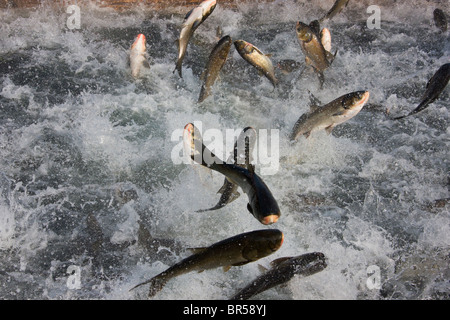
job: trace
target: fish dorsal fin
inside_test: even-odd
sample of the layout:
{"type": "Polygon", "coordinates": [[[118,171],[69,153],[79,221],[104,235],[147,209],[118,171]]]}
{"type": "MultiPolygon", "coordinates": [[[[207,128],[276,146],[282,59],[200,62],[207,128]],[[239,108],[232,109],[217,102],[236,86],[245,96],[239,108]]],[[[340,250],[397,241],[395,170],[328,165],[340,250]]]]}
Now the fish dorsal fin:
{"type": "Polygon", "coordinates": [[[224,273],[225,272],[229,271],[232,266],[230,264],[229,266],[224,266],[223,268],[224,273]]]}
{"type": "Polygon", "coordinates": [[[188,248],[186,249],[193,252],[193,254],[197,254],[202,252],[206,250],[208,248],[206,247],[199,247],[195,248],[188,248]]]}
{"type": "Polygon", "coordinates": [[[185,20],[187,20],[192,13],[195,8],[194,8],[190,10],[186,15],[184,19],[185,20]]]}
{"type": "Polygon", "coordinates": [[[270,264],[272,267],[275,267],[288,260],[292,258],[292,257],[288,256],[290,257],[284,257],[273,260],[270,264]]]}
{"type": "Polygon", "coordinates": [[[322,104],[322,102],[309,91],[308,90],[309,94],[310,104],[310,108],[309,113],[312,113],[319,109],[322,104]]]}
{"type": "Polygon", "coordinates": [[[257,52],[262,55],[265,55],[260,49],[255,46],[253,46],[253,49],[257,52]]]}
{"type": "Polygon", "coordinates": [[[258,264],[258,270],[262,273],[264,273],[268,271],[269,269],[265,267],[260,264],[258,264]]]}

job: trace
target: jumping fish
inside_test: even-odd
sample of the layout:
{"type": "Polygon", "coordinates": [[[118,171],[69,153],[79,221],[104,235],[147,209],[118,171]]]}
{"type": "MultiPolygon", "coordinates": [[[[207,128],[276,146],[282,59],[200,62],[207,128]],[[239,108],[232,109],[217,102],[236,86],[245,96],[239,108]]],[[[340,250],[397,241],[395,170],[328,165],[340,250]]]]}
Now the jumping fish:
{"type": "Polygon", "coordinates": [[[436,8],[433,13],[433,15],[436,27],[437,27],[443,32],[447,31],[447,19],[446,15],[441,9],[437,8],[436,8]]]}
{"type": "Polygon", "coordinates": [[[419,105],[412,111],[406,115],[394,118],[394,120],[398,120],[417,113],[425,109],[428,105],[436,100],[448,84],[450,77],[450,62],[441,66],[432,77],[428,82],[426,86],[426,90],[419,105]]]}
{"type": "MultiPolygon", "coordinates": [[[[251,155],[256,141],[256,132],[254,128],[250,127],[245,127],[241,133],[235,143],[234,148],[233,154],[228,159],[227,163],[233,163],[244,168],[245,164],[245,158],[246,154],[251,155]],[[238,152],[245,146],[245,138],[249,138],[248,146],[249,150],[245,150],[244,154],[238,152]]],[[[238,185],[229,180],[226,176],[224,182],[222,186],[217,193],[222,193],[218,203],[214,207],[207,209],[198,210],[197,212],[202,212],[220,209],[226,205],[226,204],[230,203],[239,197],[240,193],[238,191],[238,185]]]]}
{"type": "Polygon", "coordinates": [[[336,0],[332,7],[327,13],[327,14],[320,19],[321,24],[324,20],[333,18],[336,14],[340,13],[343,9],[345,7],[348,5],[349,0],[336,0]]]}
{"type": "MultiPolygon", "coordinates": [[[[250,163],[248,154],[246,156],[246,168],[240,166],[236,164],[231,164],[225,163],[206,148],[202,141],[202,138],[198,129],[191,123],[185,125],[183,136],[185,147],[188,151],[192,160],[204,166],[221,173],[230,181],[237,185],[247,194],[249,202],[247,206],[248,211],[259,221],[263,224],[268,225],[276,222],[281,214],[277,202],[269,189],[262,179],[255,173],[254,165],[250,163]]],[[[249,149],[246,145],[245,150],[248,151],[249,149]]]]}
{"type": "Polygon", "coordinates": [[[235,40],[234,44],[240,56],[270,80],[274,87],[278,84],[278,80],[277,80],[272,62],[269,57],[271,56],[265,54],[255,46],[250,43],[243,40],[235,40]]]}
{"type": "Polygon", "coordinates": [[[331,36],[328,29],[324,28],[319,34],[319,24],[314,22],[318,21],[316,20],[309,25],[299,21],[297,22],[296,27],[297,36],[302,50],[305,56],[305,61],[307,65],[311,65],[316,72],[319,78],[321,87],[323,86],[324,80],[323,72],[330,66],[334,59],[337,52],[333,54],[325,48],[332,50],[331,49],[331,36]]]}
{"type": "Polygon", "coordinates": [[[292,141],[297,140],[300,135],[304,135],[307,139],[312,132],[325,129],[329,135],[335,126],[344,122],[355,116],[362,108],[369,98],[369,91],[358,91],[356,92],[348,93],[336,99],[321,107],[315,106],[311,106],[310,112],[303,114],[297,121],[294,126],[290,135],[290,140],[292,141]]]}
{"type": "Polygon", "coordinates": [[[138,78],[140,74],[142,66],[149,67],[149,65],[146,54],[146,38],[144,34],[139,34],[132,45],[130,51],[129,59],[131,71],[131,73],[134,78],[138,78]]]}
{"type": "Polygon", "coordinates": [[[272,268],[267,271],[253,281],[248,285],[233,296],[230,300],[246,300],[262,292],[274,287],[285,283],[292,279],[296,275],[300,275],[303,277],[309,276],[321,271],[327,267],[325,255],[319,252],[315,252],[293,257],[285,257],[277,259],[271,262],[272,268]]]}
{"type": "Polygon", "coordinates": [[[200,103],[210,95],[211,89],[216,80],[218,76],[220,71],[225,63],[229,52],[231,47],[232,42],[231,37],[227,35],[221,38],[219,42],[214,47],[210,55],[204,72],[202,76],[204,79],[203,85],[202,85],[199,98],[197,103],[200,103]]]}
{"type": "Polygon", "coordinates": [[[264,229],[240,234],[215,243],[208,247],[196,249],[196,253],[182,260],[156,276],[135,286],[131,290],[148,283],[150,284],[149,297],[153,296],[164,287],[169,280],[180,275],[195,271],[199,272],[210,269],[221,267],[226,271],[232,266],[240,266],[257,260],[272,254],[280,248],[283,242],[284,236],[282,232],[276,229],[264,229]]]}
{"type": "Polygon", "coordinates": [[[176,63],[176,67],[174,72],[177,70],[181,78],[182,76],[182,64],[184,57],[186,53],[188,43],[193,34],[200,24],[212,13],[216,6],[216,0],[205,0],[196,7],[187,13],[186,17],[184,19],[181,30],[179,39],[177,40],[178,46],[178,58],[176,63]]]}

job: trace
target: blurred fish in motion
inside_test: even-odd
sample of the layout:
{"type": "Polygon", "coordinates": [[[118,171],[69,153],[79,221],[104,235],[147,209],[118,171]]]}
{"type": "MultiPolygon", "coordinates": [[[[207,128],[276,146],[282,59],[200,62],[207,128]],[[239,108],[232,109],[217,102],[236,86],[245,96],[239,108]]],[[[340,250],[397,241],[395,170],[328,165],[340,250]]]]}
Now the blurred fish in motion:
{"type": "Polygon", "coordinates": [[[243,40],[235,40],[234,44],[238,52],[243,59],[256,68],[256,69],[270,80],[274,87],[278,84],[278,80],[277,80],[272,62],[269,57],[271,56],[265,54],[255,46],[250,43],[243,40]]]}
{"type": "Polygon", "coordinates": [[[344,8],[345,7],[347,7],[349,0],[336,0],[332,7],[327,13],[327,14],[320,19],[320,23],[327,19],[331,19],[337,14],[341,12],[344,8]]]}
{"type": "Polygon", "coordinates": [[[237,165],[225,163],[204,146],[201,135],[198,129],[191,122],[184,127],[183,139],[187,152],[192,160],[204,166],[221,173],[231,182],[239,186],[247,194],[249,201],[247,205],[248,210],[257,220],[266,225],[277,222],[281,213],[277,202],[269,189],[262,179],[255,173],[254,165],[250,163],[250,157],[248,153],[249,149],[249,139],[246,139],[245,156],[245,168],[237,165]]]}
{"type": "Polygon", "coordinates": [[[179,38],[177,39],[178,47],[178,58],[176,63],[176,67],[174,71],[178,71],[180,77],[182,77],[182,65],[186,52],[189,41],[195,31],[202,22],[212,13],[216,6],[216,0],[205,0],[192,10],[188,12],[183,22],[182,27],[179,38]]]}
{"type": "Polygon", "coordinates": [[[131,73],[134,78],[138,78],[140,74],[141,69],[143,66],[148,68],[150,67],[147,59],[146,46],[146,38],[144,34],[139,34],[132,45],[130,51],[129,58],[131,73]]]}
{"type": "MultiPolygon", "coordinates": [[[[251,155],[256,141],[256,130],[251,127],[245,127],[241,133],[235,143],[233,153],[228,160],[227,163],[233,163],[239,166],[243,167],[246,165],[245,160],[245,156],[246,154],[251,155]],[[240,154],[239,151],[242,150],[244,145],[249,150],[244,150],[245,154],[240,154]],[[245,145],[245,140],[246,138],[250,139],[248,145],[245,145]]],[[[226,176],[224,182],[222,186],[217,193],[222,193],[218,203],[214,207],[207,209],[198,210],[197,212],[202,212],[220,209],[226,205],[226,204],[230,203],[239,197],[240,193],[238,191],[238,185],[229,180],[226,176]]]]}
{"type": "Polygon", "coordinates": [[[196,253],[184,259],[151,279],[137,285],[130,290],[149,283],[150,284],[149,297],[153,296],[164,287],[169,280],[180,275],[195,271],[199,272],[210,269],[221,267],[226,271],[232,266],[241,266],[272,254],[280,248],[284,240],[284,236],[282,232],[276,229],[264,229],[240,234],[215,243],[208,247],[195,249],[196,253]]]}
{"type": "Polygon", "coordinates": [[[274,287],[285,283],[292,279],[295,275],[299,275],[303,277],[309,276],[324,270],[327,266],[325,255],[319,252],[315,252],[313,253],[309,253],[294,257],[285,257],[277,259],[271,262],[272,268],[268,270],[234,295],[230,300],[246,300],[262,292],[274,287]]]}
{"type": "Polygon", "coordinates": [[[448,84],[450,77],[450,62],[441,66],[432,77],[428,82],[426,86],[426,90],[419,105],[412,111],[406,115],[394,118],[394,120],[398,120],[417,113],[425,109],[428,105],[436,100],[448,84]]]}
{"type": "Polygon", "coordinates": [[[277,67],[285,74],[287,74],[299,69],[302,65],[302,63],[300,63],[294,60],[290,59],[286,59],[282,60],[277,63],[277,67]]]}
{"type": "Polygon", "coordinates": [[[438,27],[442,32],[446,32],[448,26],[446,14],[440,9],[438,8],[436,8],[433,13],[434,20],[436,27],[438,27]]]}
{"type": "Polygon", "coordinates": [[[300,117],[295,124],[291,132],[290,137],[291,141],[297,140],[300,135],[304,135],[307,139],[312,132],[325,129],[329,135],[335,126],[348,120],[355,116],[362,108],[369,98],[369,91],[358,91],[356,92],[348,93],[336,99],[321,107],[315,106],[311,106],[311,110],[300,117]]]}
{"type": "Polygon", "coordinates": [[[302,51],[305,56],[305,60],[306,64],[312,66],[319,78],[321,88],[323,87],[324,79],[323,72],[330,66],[334,59],[337,52],[333,54],[326,49],[331,49],[331,36],[329,30],[325,28],[320,32],[319,31],[320,27],[316,19],[308,25],[302,22],[298,21],[296,25],[296,29],[297,35],[302,51]]]}
{"type": "Polygon", "coordinates": [[[222,68],[226,61],[229,52],[231,47],[232,41],[231,37],[227,35],[221,38],[219,42],[214,47],[210,55],[204,72],[202,76],[203,78],[203,84],[201,88],[200,95],[197,103],[200,103],[206,99],[211,93],[211,89],[217,78],[222,68]]]}

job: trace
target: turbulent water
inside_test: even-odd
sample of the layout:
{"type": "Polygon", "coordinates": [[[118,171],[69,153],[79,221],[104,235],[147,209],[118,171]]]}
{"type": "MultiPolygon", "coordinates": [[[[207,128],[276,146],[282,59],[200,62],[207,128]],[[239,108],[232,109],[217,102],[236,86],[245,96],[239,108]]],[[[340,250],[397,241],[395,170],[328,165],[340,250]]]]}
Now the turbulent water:
{"type": "Polygon", "coordinates": [[[442,64],[450,62],[449,33],[441,33],[432,20],[436,6],[449,13],[447,1],[378,1],[381,20],[379,29],[367,26],[369,1],[352,1],[339,15],[323,23],[332,33],[332,51],[338,50],[334,63],[325,72],[325,85],[320,91],[318,78],[309,68],[286,74],[276,70],[280,83],[276,89],[233,49],[209,98],[201,105],[196,104],[201,86],[200,76],[216,39],[217,26],[234,39],[244,39],[270,54],[274,64],[288,58],[304,64],[304,57],[294,31],[298,19],[307,23],[324,15],[335,1],[286,1],[256,4],[242,4],[233,9],[219,5],[193,36],[183,63],[183,79],[173,72],[177,56],[176,39],[188,7],[156,12],[141,6],[125,13],[94,6],[80,7],[81,28],[68,29],[66,8],[3,9],[0,14],[0,299],[146,299],[147,286],[129,292],[129,288],[153,276],[190,254],[185,248],[206,246],[237,234],[258,229],[277,228],[285,233],[285,242],[276,253],[257,262],[224,271],[220,268],[173,278],[154,299],[227,299],[259,275],[258,264],[267,265],[275,258],[319,251],[327,256],[327,269],[306,278],[294,277],[287,286],[273,288],[254,297],[258,299],[448,299],[450,291],[449,247],[450,243],[449,186],[449,88],[423,112],[396,122],[389,117],[405,114],[418,105],[428,80],[442,64]],[[194,211],[216,205],[223,176],[194,165],[174,164],[171,151],[180,143],[176,135],[187,123],[197,121],[207,129],[236,130],[252,125],[255,129],[279,130],[279,168],[274,174],[262,176],[276,198],[282,213],[278,223],[264,227],[247,210],[246,194],[218,211],[198,213],[194,211]],[[299,116],[309,110],[309,91],[324,103],[356,90],[370,90],[369,102],[356,117],[336,127],[330,136],[321,131],[290,145],[288,135],[299,116]],[[131,77],[126,57],[137,33],[146,34],[150,66],[137,81],[131,77]]]}

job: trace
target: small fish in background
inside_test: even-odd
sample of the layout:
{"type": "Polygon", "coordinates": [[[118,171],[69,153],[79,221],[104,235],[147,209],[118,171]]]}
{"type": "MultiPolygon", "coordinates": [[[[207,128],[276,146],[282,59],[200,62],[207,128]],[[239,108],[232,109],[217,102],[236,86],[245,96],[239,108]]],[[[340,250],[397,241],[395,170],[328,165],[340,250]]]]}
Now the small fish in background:
{"type": "Polygon", "coordinates": [[[269,54],[265,54],[255,46],[252,44],[243,40],[235,40],[234,44],[237,50],[241,57],[254,67],[267,78],[269,79],[274,87],[276,87],[278,83],[275,73],[273,65],[269,54]]]}
{"type": "MultiPolygon", "coordinates": [[[[245,165],[245,153],[250,155],[253,153],[254,146],[256,142],[256,130],[251,127],[245,127],[241,133],[235,143],[234,148],[233,154],[228,159],[227,163],[233,163],[239,166],[244,167],[245,165]],[[246,150],[244,155],[239,154],[239,150],[244,144],[247,136],[249,140],[249,144],[244,147],[248,146],[249,150],[246,150]]],[[[195,212],[202,212],[220,209],[240,196],[238,189],[239,186],[231,181],[225,176],[224,183],[217,193],[222,193],[218,203],[214,207],[207,209],[198,210],[195,212]]],[[[249,162],[253,161],[250,158],[249,162]]]]}
{"type": "Polygon", "coordinates": [[[342,11],[345,7],[347,7],[349,0],[336,0],[332,7],[319,21],[321,23],[327,19],[331,19],[336,15],[342,11]]]}
{"type": "Polygon", "coordinates": [[[425,109],[428,105],[436,100],[448,84],[450,77],[450,63],[442,65],[430,79],[426,86],[426,90],[419,105],[412,111],[406,115],[394,118],[394,120],[402,119],[409,116],[417,113],[425,109]]]}
{"type": "Polygon", "coordinates": [[[211,89],[219,75],[220,72],[225,63],[232,44],[232,39],[228,35],[221,38],[219,42],[215,45],[209,57],[205,70],[202,75],[203,81],[198,102],[199,103],[203,102],[211,93],[211,89]]]}
{"type": "Polygon", "coordinates": [[[292,257],[285,257],[277,259],[271,262],[272,269],[267,270],[260,276],[254,280],[248,285],[235,294],[230,300],[246,300],[260,293],[279,285],[285,284],[296,275],[304,277],[310,276],[323,270],[327,267],[326,258],[324,254],[320,252],[314,252],[292,257]]]}
{"type": "Polygon", "coordinates": [[[433,13],[434,20],[436,27],[440,29],[443,33],[447,31],[448,25],[446,14],[440,9],[438,8],[436,8],[433,13]]]}
{"type": "Polygon", "coordinates": [[[290,141],[296,141],[301,134],[308,138],[312,132],[325,129],[329,135],[334,127],[350,119],[360,112],[360,111],[369,98],[369,91],[358,91],[346,94],[336,99],[321,107],[312,104],[310,111],[304,114],[298,119],[293,128],[290,135],[290,141]]]}
{"type": "Polygon", "coordinates": [[[256,261],[273,253],[279,249],[283,243],[284,237],[283,233],[276,229],[263,229],[240,234],[215,243],[208,247],[195,249],[196,253],[184,259],[151,279],[137,285],[130,290],[149,283],[150,284],[149,297],[151,297],[161,290],[168,281],[173,278],[191,272],[196,271],[201,272],[205,270],[223,267],[225,272],[232,266],[241,266],[256,261]]]}
{"type": "Polygon", "coordinates": [[[182,27],[179,38],[177,39],[178,49],[178,57],[175,68],[174,72],[178,71],[180,77],[182,77],[182,65],[186,52],[189,41],[195,31],[203,21],[205,21],[209,15],[213,12],[216,6],[216,0],[205,0],[196,7],[187,13],[185,17],[183,22],[182,27]]]}
{"type": "Polygon", "coordinates": [[[323,72],[329,67],[330,67],[337,53],[337,50],[334,55],[329,51],[327,49],[331,50],[331,35],[328,29],[325,28],[320,31],[319,21],[315,20],[308,25],[302,22],[298,21],[296,25],[297,38],[298,38],[302,51],[305,56],[305,63],[311,66],[318,75],[321,89],[323,87],[324,79],[323,72]]]}
{"type": "MultiPolygon", "coordinates": [[[[223,174],[227,179],[240,187],[248,195],[248,200],[247,209],[259,222],[265,225],[269,225],[277,222],[281,214],[278,204],[270,190],[261,178],[256,174],[254,165],[250,163],[250,157],[248,154],[249,147],[245,147],[246,154],[245,157],[245,167],[241,167],[236,164],[225,163],[204,146],[201,135],[198,129],[192,123],[188,123],[185,127],[183,134],[183,139],[185,148],[191,159],[205,167],[209,168],[223,174]],[[199,155],[202,159],[197,159],[199,155]],[[205,160],[206,156],[210,159],[205,160]]],[[[245,144],[249,144],[248,138],[245,144]]]]}
{"type": "Polygon", "coordinates": [[[277,63],[277,67],[284,73],[282,74],[288,74],[299,69],[303,64],[292,59],[286,59],[282,60],[277,63]]]}
{"type": "Polygon", "coordinates": [[[144,34],[139,34],[136,38],[130,49],[129,60],[131,71],[131,73],[134,78],[139,78],[142,67],[150,68],[147,56],[146,47],[146,38],[144,34]]]}

